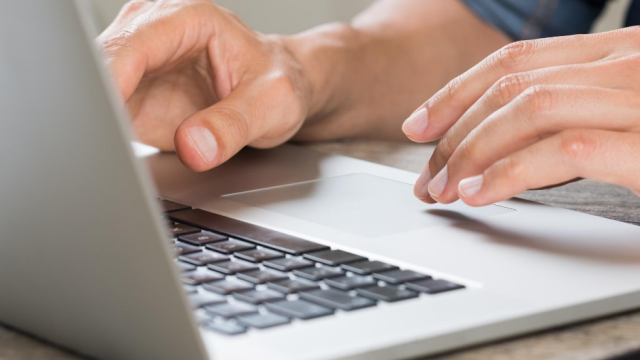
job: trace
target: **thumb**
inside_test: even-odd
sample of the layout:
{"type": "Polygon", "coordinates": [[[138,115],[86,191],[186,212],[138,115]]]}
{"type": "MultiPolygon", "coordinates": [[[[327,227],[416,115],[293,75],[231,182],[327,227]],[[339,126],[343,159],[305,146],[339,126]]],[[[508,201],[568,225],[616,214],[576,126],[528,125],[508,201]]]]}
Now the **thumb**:
{"type": "Polygon", "coordinates": [[[212,106],[189,117],[179,126],[175,134],[175,145],[178,156],[186,166],[196,171],[206,171],[226,161],[247,145],[263,148],[273,147],[283,143],[293,136],[301,126],[307,111],[291,83],[286,77],[278,75],[269,79],[261,79],[250,84],[240,85],[228,97],[212,106]]]}

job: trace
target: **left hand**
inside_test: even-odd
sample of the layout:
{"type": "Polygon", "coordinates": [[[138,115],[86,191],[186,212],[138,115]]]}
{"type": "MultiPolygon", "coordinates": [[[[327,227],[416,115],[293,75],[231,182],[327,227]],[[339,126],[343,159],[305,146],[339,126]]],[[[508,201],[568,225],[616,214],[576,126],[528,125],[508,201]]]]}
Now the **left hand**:
{"type": "Polygon", "coordinates": [[[403,125],[403,130],[412,141],[425,142],[442,138],[414,189],[415,195],[425,202],[452,203],[459,198],[471,206],[484,206],[513,197],[527,190],[560,184],[580,177],[622,185],[640,195],[640,26],[605,33],[552,38],[513,43],[496,52],[462,75],[452,81],[419,108],[403,125]]]}

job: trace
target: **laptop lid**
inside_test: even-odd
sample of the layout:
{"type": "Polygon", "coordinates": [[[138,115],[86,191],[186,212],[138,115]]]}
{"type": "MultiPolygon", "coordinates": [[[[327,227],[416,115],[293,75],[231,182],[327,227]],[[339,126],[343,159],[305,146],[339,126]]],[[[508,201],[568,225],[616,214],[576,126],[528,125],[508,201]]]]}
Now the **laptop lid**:
{"type": "Polygon", "coordinates": [[[131,151],[123,107],[98,63],[99,55],[92,45],[93,34],[89,34],[84,10],[78,0],[0,1],[0,117],[3,126],[0,136],[0,322],[94,357],[105,359],[201,360],[207,357],[174,270],[167,247],[162,245],[167,235],[161,231],[161,218],[151,192],[150,181],[131,151]]]}

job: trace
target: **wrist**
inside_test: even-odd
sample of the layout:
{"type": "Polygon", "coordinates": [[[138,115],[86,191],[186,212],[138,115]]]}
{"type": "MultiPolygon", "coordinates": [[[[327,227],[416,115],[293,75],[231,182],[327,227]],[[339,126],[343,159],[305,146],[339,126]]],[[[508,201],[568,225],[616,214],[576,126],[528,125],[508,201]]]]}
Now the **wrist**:
{"type": "Polygon", "coordinates": [[[303,140],[319,140],[332,139],[351,136],[357,131],[353,122],[349,123],[342,122],[336,125],[335,120],[348,111],[356,103],[352,89],[354,78],[353,64],[357,64],[360,54],[365,42],[364,36],[348,24],[333,23],[325,25],[291,36],[284,36],[282,40],[300,65],[310,85],[311,95],[309,99],[307,120],[304,127],[296,138],[303,140]]]}

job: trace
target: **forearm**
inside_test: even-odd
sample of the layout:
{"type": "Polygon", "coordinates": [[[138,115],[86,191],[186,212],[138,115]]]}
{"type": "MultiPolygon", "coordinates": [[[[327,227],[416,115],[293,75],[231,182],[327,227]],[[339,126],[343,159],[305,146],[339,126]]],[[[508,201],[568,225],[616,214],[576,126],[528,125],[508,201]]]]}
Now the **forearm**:
{"type": "Polygon", "coordinates": [[[406,139],[401,130],[401,123],[417,107],[454,77],[464,72],[492,52],[509,42],[505,36],[483,23],[462,4],[456,0],[381,0],[358,16],[348,25],[333,24],[320,27],[286,39],[312,82],[313,92],[308,120],[295,139],[309,141],[354,137],[394,139],[406,139]]]}

